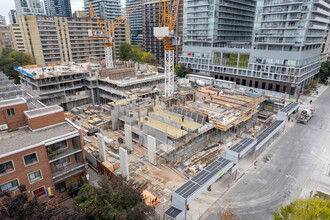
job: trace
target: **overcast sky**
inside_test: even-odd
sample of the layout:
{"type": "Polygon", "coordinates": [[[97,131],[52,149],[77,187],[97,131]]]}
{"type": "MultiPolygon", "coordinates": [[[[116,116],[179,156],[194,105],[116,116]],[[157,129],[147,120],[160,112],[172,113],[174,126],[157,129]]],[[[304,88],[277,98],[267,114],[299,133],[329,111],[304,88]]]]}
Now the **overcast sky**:
{"type": "MultiPolygon", "coordinates": [[[[15,9],[15,5],[14,0],[0,0],[0,15],[4,15],[6,18],[8,25],[9,23],[9,21],[8,14],[11,9],[15,9]]],[[[83,8],[83,1],[85,0],[71,0],[72,14],[75,11],[84,9],[83,8]]],[[[121,0],[121,3],[124,4],[125,2],[125,0],[121,0]]]]}

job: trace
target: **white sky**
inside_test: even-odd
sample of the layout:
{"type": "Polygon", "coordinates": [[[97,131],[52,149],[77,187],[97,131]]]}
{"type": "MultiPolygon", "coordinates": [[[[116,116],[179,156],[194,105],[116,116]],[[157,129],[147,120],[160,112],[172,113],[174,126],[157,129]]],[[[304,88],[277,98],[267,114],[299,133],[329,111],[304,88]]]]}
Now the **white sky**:
{"type": "MultiPolygon", "coordinates": [[[[0,0],[0,15],[4,15],[6,17],[7,23],[8,25],[9,23],[9,21],[8,14],[11,9],[15,9],[15,5],[14,0],[0,0]]],[[[85,0],[71,0],[71,3],[72,13],[75,11],[84,9],[83,8],[83,1],[85,0]]],[[[126,0],[121,0],[122,5],[124,5],[125,1],[126,0]]]]}

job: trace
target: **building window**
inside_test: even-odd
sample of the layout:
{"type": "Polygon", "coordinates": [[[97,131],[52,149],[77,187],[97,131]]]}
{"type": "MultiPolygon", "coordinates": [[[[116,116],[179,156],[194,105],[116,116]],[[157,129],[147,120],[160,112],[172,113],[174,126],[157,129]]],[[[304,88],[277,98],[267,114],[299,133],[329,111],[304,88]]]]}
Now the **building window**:
{"type": "Polygon", "coordinates": [[[30,183],[33,183],[38,181],[42,179],[41,171],[39,170],[36,171],[32,173],[28,174],[28,176],[30,183]]]}
{"type": "Polygon", "coordinates": [[[54,165],[55,169],[58,169],[63,167],[70,163],[70,158],[69,156],[58,160],[54,162],[54,165]]]}
{"type": "Polygon", "coordinates": [[[13,180],[4,184],[0,185],[0,192],[7,191],[12,191],[18,189],[18,180],[16,179],[14,180],[13,180]]]}
{"type": "Polygon", "coordinates": [[[7,109],[7,115],[10,116],[15,116],[15,112],[13,108],[9,108],[11,109],[7,109]]]}
{"type": "Polygon", "coordinates": [[[7,161],[7,162],[0,164],[0,175],[1,175],[14,171],[14,169],[13,162],[11,161],[7,161]]]}
{"type": "Polygon", "coordinates": [[[45,189],[46,188],[42,187],[33,191],[33,195],[37,197],[40,197],[46,194],[45,189]]]}
{"type": "Polygon", "coordinates": [[[26,166],[27,166],[37,163],[38,161],[36,153],[34,153],[24,156],[24,161],[26,166]]]}

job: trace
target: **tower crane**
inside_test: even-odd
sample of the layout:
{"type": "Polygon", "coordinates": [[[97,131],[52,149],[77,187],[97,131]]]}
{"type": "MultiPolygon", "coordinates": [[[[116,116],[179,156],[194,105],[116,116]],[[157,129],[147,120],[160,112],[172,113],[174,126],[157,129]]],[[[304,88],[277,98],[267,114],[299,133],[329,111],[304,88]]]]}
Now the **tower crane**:
{"type": "Polygon", "coordinates": [[[159,0],[159,27],[154,27],[154,36],[158,39],[163,40],[165,49],[164,65],[165,67],[165,98],[170,97],[174,92],[174,53],[175,45],[178,45],[180,40],[174,35],[174,30],[176,22],[180,0],[159,0]]]}
{"type": "Polygon", "coordinates": [[[91,3],[89,3],[90,8],[89,11],[90,18],[93,19],[94,15],[98,22],[95,28],[92,23],[91,29],[88,31],[88,35],[90,39],[97,39],[104,40],[105,52],[105,56],[106,68],[112,68],[114,67],[113,60],[113,53],[112,49],[113,39],[113,34],[116,28],[124,22],[137,8],[143,4],[145,0],[137,0],[130,8],[126,9],[124,13],[119,17],[115,18],[113,22],[109,25],[108,29],[107,26],[107,21],[101,20],[98,17],[91,3]]]}

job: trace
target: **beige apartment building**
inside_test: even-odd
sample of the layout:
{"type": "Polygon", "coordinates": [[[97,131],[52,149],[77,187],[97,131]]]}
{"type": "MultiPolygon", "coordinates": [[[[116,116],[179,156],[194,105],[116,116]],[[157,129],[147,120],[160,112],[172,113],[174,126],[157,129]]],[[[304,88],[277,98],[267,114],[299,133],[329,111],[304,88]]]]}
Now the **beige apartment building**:
{"type": "MultiPolygon", "coordinates": [[[[91,20],[86,13],[77,13],[75,18],[23,15],[18,17],[20,28],[21,29],[26,52],[32,55],[35,59],[37,64],[43,66],[54,63],[66,62],[64,63],[73,62],[82,63],[87,62],[92,58],[104,59],[104,45],[102,40],[88,38],[88,30],[97,26],[97,22],[96,19],[91,20]]],[[[130,26],[129,21],[126,21],[116,29],[117,30],[113,33],[116,58],[119,58],[118,50],[121,43],[126,42],[130,43],[130,26]]],[[[103,24],[110,27],[111,21],[109,21],[103,24]]]]}
{"type": "Polygon", "coordinates": [[[10,30],[9,26],[4,25],[0,24],[0,54],[1,54],[3,49],[6,48],[12,48],[12,44],[10,30]]]}
{"type": "Polygon", "coordinates": [[[12,43],[12,48],[17,51],[19,51],[26,52],[26,51],[25,47],[21,30],[19,24],[10,24],[9,27],[12,43]]]}

